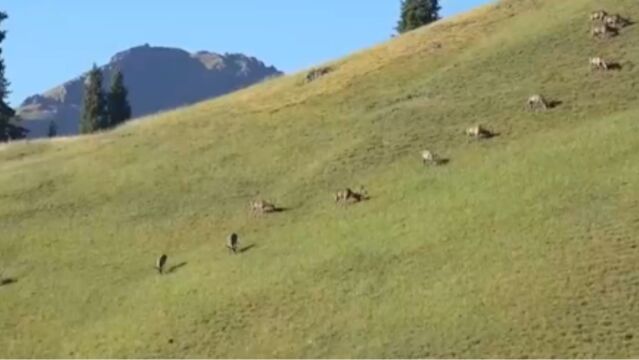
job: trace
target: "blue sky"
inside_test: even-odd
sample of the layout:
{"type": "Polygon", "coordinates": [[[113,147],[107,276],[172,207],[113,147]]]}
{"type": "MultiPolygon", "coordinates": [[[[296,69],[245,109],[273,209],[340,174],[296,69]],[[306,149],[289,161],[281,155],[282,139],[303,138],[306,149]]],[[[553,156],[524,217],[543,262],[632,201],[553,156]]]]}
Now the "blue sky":
{"type": "MultiPolygon", "coordinates": [[[[93,63],[104,64],[116,52],[144,43],[182,48],[189,51],[206,50],[217,52],[241,52],[255,57],[286,72],[297,71],[328,60],[340,57],[390,38],[399,13],[399,0],[124,0],[3,0],[0,8],[11,16],[3,25],[10,32],[2,47],[7,69],[6,77],[11,81],[10,104],[16,106],[27,96],[47,90],[86,71],[93,63]]],[[[440,0],[444,17],[490,2],[489,0],[440,0]]]]}

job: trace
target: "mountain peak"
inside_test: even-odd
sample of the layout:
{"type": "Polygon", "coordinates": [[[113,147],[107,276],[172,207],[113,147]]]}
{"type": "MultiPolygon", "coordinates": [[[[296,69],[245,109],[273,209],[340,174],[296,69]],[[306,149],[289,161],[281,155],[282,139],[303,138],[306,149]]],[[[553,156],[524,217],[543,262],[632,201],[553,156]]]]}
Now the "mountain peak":
{"type": "MultiPolygon", "coordinates": [[[[266,65],[257,58],[237,53],[227,53],[223,54],[202,50],[192,53],[178,48],[155,46],[146,43],[114,54],[108,63],[99,67],[103,74],[107,87],[114,71],[118,70],[123,72],[129,92],[134,117],[137,117],[209,99],[249,86],[266,78],[283,74],[274,67],[266,65]]],[[[87,75],[86,73],[40,94],[36,94],[25,99],[17,111],[25,121],[25,125],[30,131],[30,137],[44,137],[50,121],[56,121],[59,135],[68,135],[77,134],[83,93],[83,85],[87,75]]]]}
{"type": "Polygon", "coordinates": [[[198,60],[209,70],[214,69],[220,69],[224,67],[225,60],[223,56],[219,54],[211,52],[205,51],[199,51],[191,55],[192,57],[198,60]]]}

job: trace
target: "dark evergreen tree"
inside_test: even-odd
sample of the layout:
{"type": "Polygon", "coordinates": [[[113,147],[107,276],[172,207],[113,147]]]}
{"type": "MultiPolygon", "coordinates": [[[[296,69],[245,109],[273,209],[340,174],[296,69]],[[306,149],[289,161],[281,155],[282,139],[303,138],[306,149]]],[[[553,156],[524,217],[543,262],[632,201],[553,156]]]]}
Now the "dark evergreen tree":
{"type": "Polygon", "coordinates": [[[417,28],[426,25],[439,19],[439,12],[440,8],[438,0],[401,0],[401,14],[396,29],[398,33],[403,33],[417,28]]]}
{"type": "Polygon", "coordinates": [[[55,121],[51,120],[49,124],[48,133],[48,137],[52,138],[53,137],[57,136],[57,123],[56,125],[55,121]]]}
{"type": "Polygon", "coordinates": [[[95,64],[89,73],[85,84],[82,116],[80,126],[80,131],[82,134],[86,134],[94,132],[98,130],[107,128],[109,120],[107,112],[106,98],[103,89],[103,79],[102,74],[95,64]]]}
{"type": "MultiPolygon", "coordinates": [[[[2,56],[2,49],[0,46],[0,142],[10,140],[10,120],[14,117],[15,113],[13,109],[5,102],[8,95],[8,89],[9,83],[5,77],[5,65],[2,56]]],[[[6,13],[0,11],[0,27],[4,20],[8,17],[6,13]]],[[[6,37],[6,30],[0,30],[0,45],[6,37]]]]}
{"type": "Polygon", "coordinates": [[[14,111],[9,107],[0,99],[0,142],[6,141],[10,139],[10,131],[11,133],[10,124],[10,120],[14,115],[14,111]]]}
{"type": "Polygon", "coordinates": [[[131,108],[127,98],[128,92],[124,84],[124,78],[122,72],[118,71],[114,75],[111,84],[111,88],[108,97],[109,126],[112,127],[116,126],[131,118],[131,108]]]}

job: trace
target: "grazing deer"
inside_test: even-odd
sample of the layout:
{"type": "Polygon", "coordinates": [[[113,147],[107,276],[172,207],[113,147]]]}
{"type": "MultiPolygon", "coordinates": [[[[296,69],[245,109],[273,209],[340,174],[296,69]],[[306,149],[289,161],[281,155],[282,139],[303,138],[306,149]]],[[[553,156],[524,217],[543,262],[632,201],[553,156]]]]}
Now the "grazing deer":
{"type": "Polygon", "coordinates": [[[441,162],[441,160],[439,156],[433,152],[428,150],[424,150],[421,154],[423,163],[423,165],[431,164],[435,165],[439,165],[441,162]]]}
{"type": "Polygon", "coordinates": [[[166,265],[167,260],[167,256],[166,254],[162,254],[156,261],[156,269],[158,270],[159,274],[163,274],[165,265],[166,265]]]}
{"type": "Polygon", "coordinates": [[[230,250],[228,251],[233,253],[233,254],[237,253],[238,248],[239,244],[239,238],[237,234],[235,233],[231,233],[227,238],[226,246],[230,250]]]}
{"type": "Polygon", "coordinates": [[[350,188],[346,188],[345,190],[340,190],[335,193],[335,202],[337,203],[341,201],[344,201],[352,196],[353,192],[350,188]]]}
{"type": "Polygon", "coordinates": [[[603,24],[611,28],[618,30],[628,25],[629,25],[629,21],[621,16],[617,14],[613,15],[607,15],[603,17],[603,24]]]}
{"type": "Polygon", "coordinates": [[[591,21],[601,21],[609,14],[604,10],[599,10],[591,13],[590,17],[591,21]]]}
{"type": "Polygon", "coordinates": [[[548,109],[548,103],[543,96],[539,95],[540,94],[537,94],[530,96],[527,101],[528,109],[531,110],[540,110],[544,111],[548,109]]]}
{"type": "Polygon", "coordinates": [[[334,197],[336,203],[346,203],[349,201],[359,202],[368,198],[367,192],[362,185],[359,192],[355,192],[348,188],[344,189],[346,190],[341,190],[336,193],[334,197]]]}
{"type": "Polygon", "coordinates": [[[249,204],[250,210],[254,213],[265,213],[272,212],[276,211],[277,208],[273,204],[263,200],[253,200],[249,202],[249,204]]]}
{"type": "Polygon", "coordinates": [[[591,36],[600,38],[605,37],[610,37],[618,35],[618,30],[615,28],[605,24],[601,24],[603,25],[598,25],[592,28],[591,32],[591,36]]]}
{"type": "Polygon", "coordinates": [[[604,70],[608,70],[609,66],[607,62],[600,57],[589,58],[589,64],[590,62],[591,69],[604,70]]]}
{"type": "Polygon", "coordinates": [[[490,131],[478,124],[478,125],[473,126],[466,129],[465,132],[466,135],[472,137],[479,139],[484,138],[489,138],[493,136],[494,134],[490,131]]]}

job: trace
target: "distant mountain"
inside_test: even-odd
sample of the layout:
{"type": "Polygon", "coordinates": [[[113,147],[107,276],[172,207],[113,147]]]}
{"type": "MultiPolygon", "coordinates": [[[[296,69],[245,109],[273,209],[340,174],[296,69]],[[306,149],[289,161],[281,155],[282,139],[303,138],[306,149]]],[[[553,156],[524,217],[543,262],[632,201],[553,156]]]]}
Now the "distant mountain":
{"type": "MultiPolygon", "coordinates": [[[[222,95],[245,87],[282,73],[273,66],[267,66],[256,58],[238,54],[220,54],[203,51],[191,53],[176,48],[156,47],[147,44],[118,53],[112,57],[109,63],[99,68],[103,73],[106,86],[108,86],[113,72],[119,69],[123,72],[133,112],[133,118],[194,103],[222,95]]],[[[46,136],[51,119],[57,123],[58,135],[70,135],[78,133],[83,93],[83,85],[86,78],[85,74],[43,93],[31,96],[24,100],[17,111],[23,121],[22,125],[30,130],[29,138],[46,136]]]]}

